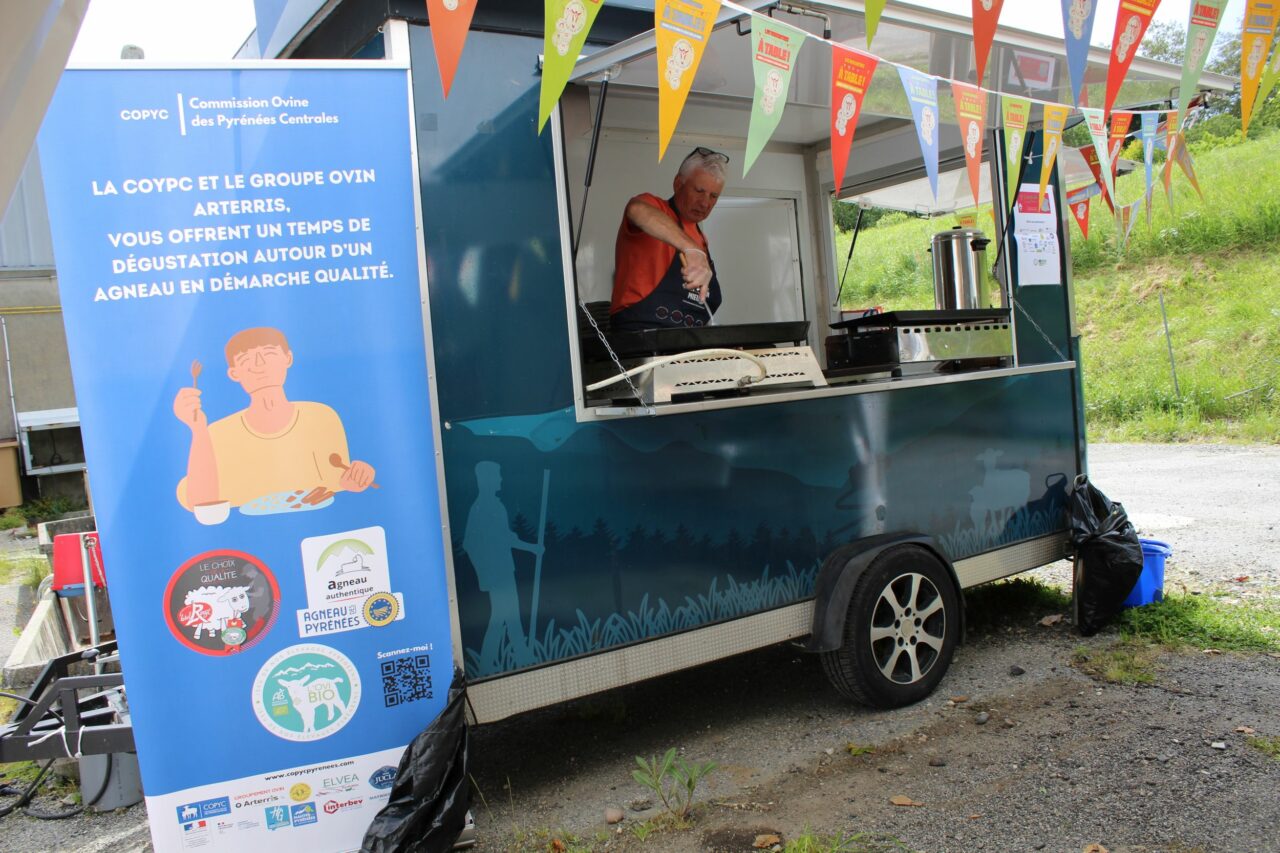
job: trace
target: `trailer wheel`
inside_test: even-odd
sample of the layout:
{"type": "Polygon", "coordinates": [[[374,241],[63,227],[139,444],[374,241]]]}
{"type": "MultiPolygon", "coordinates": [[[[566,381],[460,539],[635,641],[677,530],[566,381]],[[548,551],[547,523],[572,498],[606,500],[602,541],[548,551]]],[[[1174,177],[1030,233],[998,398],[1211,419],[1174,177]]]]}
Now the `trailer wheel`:
{"type": "Polygon", "coordinates": [[[841,648],[821,654],[824,671],[840,693],[863,704],[880,708],[901,707],[921,700],[933,691],[949,667],[959,636],[961,597],[947,567],[930,551],[909,545],[886,550],[863,572],[850,598],[841,648]]]}

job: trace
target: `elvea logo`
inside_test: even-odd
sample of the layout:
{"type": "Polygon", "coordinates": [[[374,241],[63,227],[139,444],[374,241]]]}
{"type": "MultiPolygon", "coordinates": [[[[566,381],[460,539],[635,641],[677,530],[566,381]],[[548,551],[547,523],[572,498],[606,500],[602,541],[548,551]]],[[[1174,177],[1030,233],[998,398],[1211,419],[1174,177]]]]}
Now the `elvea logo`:
{"type": "Polygon", "coordinates": [[[383,790],[391,788],[394,782],[396,772],[395,768],[388,766],[384,766],[373,773],[368,780],[369,784],[376,789],[383,790]]]}

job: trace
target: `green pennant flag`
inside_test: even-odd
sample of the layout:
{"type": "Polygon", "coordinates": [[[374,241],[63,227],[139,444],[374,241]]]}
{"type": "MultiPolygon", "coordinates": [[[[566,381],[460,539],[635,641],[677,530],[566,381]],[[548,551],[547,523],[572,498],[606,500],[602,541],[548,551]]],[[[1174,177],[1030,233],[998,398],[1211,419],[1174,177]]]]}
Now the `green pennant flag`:
{"type": "Polygon", "coordinates": [[[751,42],[755,87],[744,161],[744,177],[778,126],[786,104],[790,81],[795,65],[795,60],[806,36],[803,31],[773,19],[753,14],[751,42]]]}
{"type": "Polygon", "coordinates": [[[596,17],[604,0],[545,0],[545,40],[539,108],[539,132],[540,134],[565,87],[596,17]]]}
{"type": "Polygon", "coordinates": [[[1186,45],[1177,105],[1177,126],[1180,128],[1185,117],[1188,103],[1195,90],[1212,48],[1221,20],[1223,8],[1228,0],[1195,0],[1191,5],[1188,22],[1186,45]]]}
{"type": "Polygon", "coordinates": [[[1030,118],[1031,104],[1029,100],[1007,95],[1001,95],[1002,121],[1006,150],[1006,164],[1009,202],[1016,197],[1018,176],[1021,165],[1021,153],[1025,140],[1030,118]]]}
{"type": "Polygon", "coordinates": [[[870,49],[881,15],[886,5],[887,0],[866,0],[864,7],[864,11],[866,26],[866,40],[868,49],[870,49]]]}

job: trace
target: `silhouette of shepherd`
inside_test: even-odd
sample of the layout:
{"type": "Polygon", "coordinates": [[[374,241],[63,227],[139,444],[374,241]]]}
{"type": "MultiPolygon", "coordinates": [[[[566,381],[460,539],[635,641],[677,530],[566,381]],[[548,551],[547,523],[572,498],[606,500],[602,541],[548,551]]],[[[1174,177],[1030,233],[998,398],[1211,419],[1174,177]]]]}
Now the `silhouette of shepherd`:
{"type": "Polygon", "coordinates": [[[499,653],[504,632],[509,639],[518,665],[533,664],[533,655],[523,628],[512,549],[520,549],[537,555],[543,552],[543,545],[522,541],[512,530],[506,508],[497,495],[502,483],[500,465],[491,461],[480,461],[475,468],[478,494],[468,513],[462,546],[474,568],[480,590],[489,593],[491,610],[489,624],[484,637],[480,655],[481,667],[494,670],[502,668],[499,653]]]}

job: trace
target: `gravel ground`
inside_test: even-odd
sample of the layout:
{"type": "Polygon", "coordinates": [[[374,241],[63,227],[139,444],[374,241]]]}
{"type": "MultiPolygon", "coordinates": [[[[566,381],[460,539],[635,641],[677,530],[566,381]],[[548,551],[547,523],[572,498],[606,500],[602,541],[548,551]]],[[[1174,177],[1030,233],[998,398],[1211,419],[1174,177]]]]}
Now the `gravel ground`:
{"type": "MultiPolygon", "coordinates": [[[[1263,735],[1280,736],[1280,659],[1266,656],[1186,654],[1163,657],[1154,687],[1100,685],[1069,665],[1077,648],[1102,649],[1111,638],[1082,640],[1063,624],[1045,629],[1030,615],[968,641],[933,698],[909,708],[883,713],[850,706],[830,690],[815,660],[781,646],[477,729],[473,736],[480,850],[545,849],[552,837],[576,837],[585,849],[750,851],[757,834],[861,832],[884,834],[917,851],[1081,851],[1096,841],[1113,853],[1280,851],[1280,763],[1247,745],[1243,726],[1263,735]],[[672,745],[692,760],[715,760],[720,766],[699,798],[708,803],[689,832],[653,834],[641,845],[629,828],[658,813],[630,775],[635,755],[659,753],[672,745]],[[620,828],[605,825],[605,809],[617,807],[627,815],[620,828]],[[850,756],[849,743],[874,748],[871,754],[850,756]],[[893,806],[894,795],[908,797],[920,806],[893,806]]],[[[1280,504],[1280,447],[1094,445],[1089,456],[1096,485],[1127,508],[1142,534],[1173,545],[1165,586],[1257,596],[1280,592],[1275,507],[1280,504]]],[[[47,824],[14,814],[0,822],[0,848],[7,850],[148,851],[144,807],[47,824]]],[[[1045,579],[1068,583],[1066,563],[1037,570],[1045,579]]]]}

